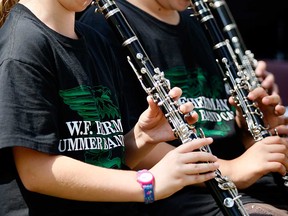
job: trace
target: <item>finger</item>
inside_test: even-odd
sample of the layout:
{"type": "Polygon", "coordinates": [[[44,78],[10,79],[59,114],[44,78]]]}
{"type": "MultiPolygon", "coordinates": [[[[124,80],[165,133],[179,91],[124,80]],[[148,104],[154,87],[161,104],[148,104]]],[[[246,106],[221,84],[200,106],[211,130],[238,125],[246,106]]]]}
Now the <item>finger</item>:
{"type": "Polygon", "coordinates": [[[191,111],[193,112],[190,112],[184,116],[186,122],[191,125],[196,123],[197,122],[199,117],[196,111],[191,111]]]}
{"type": "Polygon", "coordinates": [[[269,130],[271,135],[274,136],[279,136],[280,135],[278,130],[276,126],[275,128],[273,128],[269,130]]]}
{"type": "Polygon", "coordinates": [[[183,154],[181,158],[181,162],[185,164],[198,163],[203,162],[201,163],[216,162],[218,160],[216,156],[215,156],[210,153],[198,151],[193,151],[195,152],[190,152],[183,154]]]}
{"type": "Polygon", "coordinates": [[[179,87],[176,87],[172,88],[169,92],[169,96],[175,100],[177,101],[180,97],[182,95],[182,91],[179,87]]]}
{"type": "Polygon", "coordinates": [[[266,76],[262,82],[261,85],[264,89],[271,89],[275,87],[273,87],[275,83],[275,78],[273,74],[271,73],[267,73],[266,71],[265,76],[266,76]]]}
{"type": "Polygon", "coordinates": [[[185,167],[183,171],[188,175],[199,174],[204,173],[213,172],[220,167],[218,163],[189,163],[191,164],[187,164],[183,167],[185,167]]]}
{"type": "Polygon", "coordinates": [[[194,106],[193,105],[191,102],[186,102],[188,103],[181,104],[179,107],[180,111],[184,114],[191,113],[189,112],[193,111],[194,106]]]}
{"type": "Polygon", "coordinates": [[[197,150],[204,146],[211,144],[213,141],[214,140],[210,137],[206,138],[198,138],[191,141],[183,144],[177,147],[175,150],[180,153],[193,152],[191,151],[197,150]]]}
{"type": "Polygon", "coordinates": [[[261,82],[261,86],[270,93],[274,94],[275,93],[279,93],[279,88],[277,84],[275,82],[275,78],[274,74],[268,71],[267,70],[267,66],[266,62],[262,61],[258,61],[257,63],[257,67],[255,71],[256,75],[259,79],[261,82]]]}
{"type": "MultiPolygon", "coordinates": [[[[288,125],[288,116],[283,116],[283,120],[282,124],[287,125],[288,125]]],[[[285,111],[286,113],[286,108],[285,111]]]]}
{"type": "Polygon", "coordinates": [[[257,63],[257,68],[256,66],[255,72],[257,76],[263,78],[261,79],[265,79],[266,75],[266,72],[267,66],[266,62],[259,60],[257,63]]]}
{"type": "Polygon", "coordinates": [[[210,173],[206,173],[195,175],[190,175],[186,176],[186,182],[187,182],[191,184],[195,184],[202,183],[206,181],[216,177],[216,176],[215,172],[208,172],[210,173]]]}
{"type": "Polygon", "coordinates": [[[228,100],[231,105],[236,105],[236,104],[234,99],[231,95],[228,100]]]}
{"type": "Polygon", "coordinates": [[[157,103],[153,100],[152,96],[147,96],[147,100],[148,104],[149,105],[147,109],[148,113],[147,114],[147,118],[151,118],[156,116],[161,112],[162,112],[159,107],[157,103]]]}
{"type": "MultiPolygon", "coordinates": [[[[277,162],[282,164],[283,165],[288,165],[288,158],[287,160],[288,153],[288,149],[287,140],[286,142],[284,138],[277,137],[273,137],[277,139],[274,139],[276,140],[270,139],[274,141],[267,143],[266,144],[267,153],[268,152],[270,153],[266,155],[266,159],[268,162],[273,164],[273,166],[277,167],[277,165],[272,163],[275,162],[277,162]],[[278,144],[273,144],[273,143],[277,143],[278,144]]],[[[278,167],[280,170],[280,165],[278,167]]]]}
{"type": "MultiPolygon", "coordinates": [[[[281,126],[277,126],[276,129],[278,133],[279,136],[282,137],[287,137],[288,135],[288,125],[279,125],[281,126]]],[[[272,131],[272,135],[275,135],[273,133],[272,131]]]]}
{"type": "MultiPolygon", "coordinates": [[[[280,117],[281,119],[281,124],[286,125],[288,125],[288,116],[284,115],[280,117]]],[[[285,107],[285,111],[286,113],[286,109],[285,107]]]]}
{"type": "Polygon", "coordinates": [[[241,112],[241,107],[237,105],[238,101],[236,104],[234,97],[230,96],[232,97],[229,97],[228,102],[229,100],[229,103],[233,106],[239,111],[241,112]]]}
{"type": "Polygon", "coordinates": [[[259,98],[262,98],[269,95],[267,93],[262,87],[258,87],[256,88],[250,92],[249,91],[248,97],[250,100],[254,100],[253,101],[258,99],[259,101],[259,98]]]}
{"type": "MultiPolygon", "coordinates": [[[[272,146],[271,148],[273,148],[273,146],[281,146],[281,145],[285,144],[284,140],[278,136],[269,136],[265,138],[264,138],[262,143],[266,145],[267,146],[272,146]]],[[[276,132],[272,132],[271,130],[271,134],[274,135],[275,133],[276,132]]]]}
{"type": "Polygon", "coordinates": [[[280,117],[280,116],[284,115],[286,111],[286,107],[280,104],[277,104],[274,109],[274,114],[280,117]]]}
{"type": "Polygon", "coordinates": [[[278,162],[272,162],[266,165],[267,169],[268,170],[272,172],[277,172],[281,174],[282,176],[286,174],[286,171],[288,167],[286,169],[285,165],[282,164],[278,162]]]}
{"type": "MultiPolygon", "coordinates": [[[[274,82],[272,90],[272,94],[279,94],[279,86],[275,83],[274,82]]],[[[281,100],[282,102],[282,99],[281,100]]]]}
{"type": "Polygon", "coordinates": [[[284,177],[284,175],[288,176],[288,158],[286,157],[284,164],[285,169],[282,174],[284,177]]]}
{"type": "Polygon", "coordinates": [[[198,117],[199,117],[196,111],[193,111],[194,106],[193,105],[191,102],[187,102],[187,103],[180,105],[179,109],[182,114],[184,114],[184,118],[187,123],[189,124],[193,124],[197,122],[198,121],[198,117]]]}
{"type": "Polygon", "coordinates": [[[263,97],[262,102],[264,105],[277,106],[275,105],[280,104],[281,100],[280,101],[280,96],[277,94],[271,94],[273,95],[265,96],[263,97]]]}

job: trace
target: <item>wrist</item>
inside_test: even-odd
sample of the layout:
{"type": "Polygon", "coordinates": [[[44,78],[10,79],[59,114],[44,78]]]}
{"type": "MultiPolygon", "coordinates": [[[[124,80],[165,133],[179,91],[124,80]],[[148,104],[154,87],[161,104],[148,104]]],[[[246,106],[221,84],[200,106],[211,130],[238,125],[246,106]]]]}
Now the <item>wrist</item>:
{"type": "Polygon", "coordinates": [[[157,144],[157,142],[153,141],[153,139],[148,135],[147,131],[144,131],[139,124],[140,123],[136,123],[135,127],[134,128],[134,135],[138,146],[140,147],[146,145],[146,144],[153,145],[157,144]]]}
{"type": "Polygon", "coordinates": [[[143,190],[144,200],[145,204],[148,204],[154,202],[155,199],[154,194],[154,178],[153,174],[149,171],[145,169],[143,170],[139,170],[137,173],[137,181],[141,186],[143,190]]]}

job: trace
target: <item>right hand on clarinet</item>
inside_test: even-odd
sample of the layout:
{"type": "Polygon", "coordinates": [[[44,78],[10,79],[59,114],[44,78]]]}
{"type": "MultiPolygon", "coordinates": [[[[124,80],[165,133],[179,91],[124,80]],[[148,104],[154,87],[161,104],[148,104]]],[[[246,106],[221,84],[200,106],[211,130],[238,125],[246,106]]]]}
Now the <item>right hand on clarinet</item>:
{"type": "Polygon", "coordinates": [[[200,148],[205,145],[208,145],[212,143],[212,138],[199,138],[186,143],[181,145],[168,153],[166,155],[162,160],[149,170],[154,174],[155,180],[155,199],[160,199],[168,197],[172,194],[184,187],[193,184],[202,183],[215,177],[214,171],[220,167],[217,162],[217,157],[210,153],[198,151],[194,151],[200,148]]]}
{"type": "Polygon", "coordinates": [[[280,175],[285,175],[288,168],[288,161],[287,157],[288,153],[288,143],[285,139],[278,136],[269,136],[255,143],[248,149],[239,157],[228,162],[225,166],[225,170],[221,170],[225,175],[229,175],[231,179],[236,185],[238,189],[244,189],[250,186],[255,183],[258,179],[267,174],[272,172],[276,172],[282,174],[280,175]],[[233,167],[233,169],[230,168],[233,167]]]}

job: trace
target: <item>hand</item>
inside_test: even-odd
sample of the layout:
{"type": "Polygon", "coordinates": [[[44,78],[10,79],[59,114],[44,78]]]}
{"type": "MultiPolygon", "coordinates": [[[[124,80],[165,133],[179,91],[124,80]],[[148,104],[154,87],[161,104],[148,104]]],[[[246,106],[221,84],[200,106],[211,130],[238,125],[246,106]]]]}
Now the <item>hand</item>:
{"type": "Polygon", "coordinates": [[[266,125],[271,129],[271,133],[273,134],[274,128],[282,124],[282,120],[280,116],[283,116],[286,110],[286,108],[282,105],[280,105],[280,97],[278,94],[268,95],[268,94],[263,88],[259,87],[252,91],[248,94],[248,98],[253,101],[256,101],[258,105],[264,116],[264,120],[266,125]]]}
{"type": "MultiPolygon", "coordinates": [[[[256,103],[263,115],[263,119],[266,127],[271,129],[271,132],[273,132],[275,127],[281,125],[283,121],[280,116],[282,116],[285,112],[286,108],[284,106],[280,105],[280,97],[278,94],[268,95],[268,94],[262,87],[258,87],[250,92],[247,97],[250,100],[256,103]]],[[[247,131],[247,125],[246,121],[243,117],[243,116],[242,112],[240,108],[236,106],[237,110],[236,116],[236,120],[240,128],[247,131]]],[[[235,102],[231,96],[229,99],[230,103],[235,106],[235,102]]]]}
{"type": "MultiPolygon", "coordinates": [[[[151,97],[147,98],[149,106],[147,110],[143,112],[139,119],[137,124],[141,131],[146,134],[147,142],[158,143],[165,141],[169,141],[175,139],[175,137],[170,125],[167,120],[163,113],[157,104],[155,104],[151,97]]],[[[184,114],[191,114],[185,119],[189,124],[193,124],[198,120],[198,116],[196,112],[192,112],[193,106],[191,102],[186,102],[188,103],[183,104],[179,107],[180,111],[184,114]]],[[[169,92],[169,96],[174,99],[174,102],[178,100],[182,93],[182,89],[175,87],[169,92]]]]}
{"type": "Polygon", "coordinates": [[[278,125],[275,129],[277,130],[273,132],[277,132],[280,137],[285,137],[288,141],[288,117],[284,115],[282,116],[280,116],[279,119],[279,127],[278,125]]]}
{"type": "Polygon", "coordinates": [[[214,171],[219,167],[218,163],[215,163],[218,159],[210,153],[205,152],[195,151],[203,146],[207,145],[212,143],[212,138],[199,138],[186,143],[181,145],[167,153],[165,157],[158,163],[153,167],[150,170],[153,174],[155,178],[155,198],[158,199],[166,198],[177,191],[188,185],[194,184],[201,183],[215,177],[214,171]]]}
{"type": "Polygon", "coordinates": [[[267,71],[267,66],[266,62],[262,61],[258,61],[257,66],[255,70],[256,75],[261,83],[261,85],[264,89],[268,91],[269,94],[279,94],[279,90],[278,86],[275,82],[275,78],[273,74],[273,73],[267,71]]]}
{"type": "Polygon", "coordinates": [[[243,189],[248,187],[254,183],[260,178],[264,175],[271,172],[276,172],[282,175],[286,174],[286,170],[288,170],[288,162],[287,158],[288,152],[288,144],[286,140],[277,136],[271,136],[257,142],[248,149],[239,157],[226,164],[224,171],[221,164],[220,169],[224,174],[229,176],[239,189],[243,189]],[[231,171],[231,166],[233,168],[231,171]]]}

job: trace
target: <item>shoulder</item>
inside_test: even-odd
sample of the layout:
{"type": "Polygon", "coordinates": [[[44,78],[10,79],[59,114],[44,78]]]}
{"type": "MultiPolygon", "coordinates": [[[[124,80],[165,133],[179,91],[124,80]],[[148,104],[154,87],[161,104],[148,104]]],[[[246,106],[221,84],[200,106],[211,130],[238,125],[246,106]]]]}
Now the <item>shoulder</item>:
{"type": "Polygon", "coordinates": [[[35,59],[30,59],[33,61],[43,54],[43,51],[46,51],[49,43],[47,43],[47,34],[44,24],[42,23],[29,13],[29,10],[22,5],[16,5],[10,13],[8,18],[5,23],[0,30],[0,44],[1,50],[0,55],[0,59],[10,58],[19,60],[23,60],[32,57],[32,55],[35,55],[35,59]]]}

